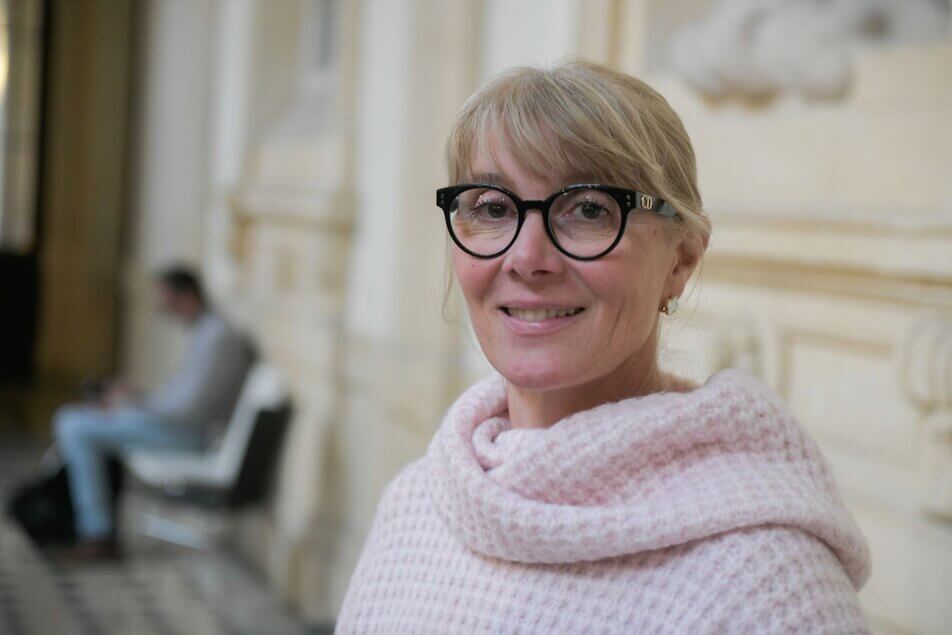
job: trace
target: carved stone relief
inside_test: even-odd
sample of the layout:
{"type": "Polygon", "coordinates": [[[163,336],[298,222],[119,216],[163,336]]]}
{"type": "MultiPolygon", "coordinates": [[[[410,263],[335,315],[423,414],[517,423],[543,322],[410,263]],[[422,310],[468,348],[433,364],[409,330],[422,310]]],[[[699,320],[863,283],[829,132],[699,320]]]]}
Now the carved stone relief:
{"type": "Polygon", "coordinates": [[[721,0],[702,18],[679,29],[673,35],[668,52],[671,65],[689,84],[710,97],[768,98],[781,93],[793,93],[815,98],[839,97],[849,88],[853,50],[859,47],[934,40],[949,34],[949,0],[827,0],[721,0]]]}
{"type": "Polygon", "coordinates": [[[764,364],[761,337],[755,324],[749,320],[742,318],[737,319],[725,320],[719,324],[717,332],[717,354],[716,367],[720,369],[727,368],[738,368],[760,378],[764,378],[764,364]]]}

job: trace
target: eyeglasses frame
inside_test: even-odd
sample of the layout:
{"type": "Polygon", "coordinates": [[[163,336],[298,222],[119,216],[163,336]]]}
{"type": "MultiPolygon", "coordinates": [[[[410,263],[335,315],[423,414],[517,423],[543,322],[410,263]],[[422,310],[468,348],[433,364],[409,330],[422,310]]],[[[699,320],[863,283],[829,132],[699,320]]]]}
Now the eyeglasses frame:
{"type": "Polygon", "coordinates": [[[559,252],[572,259],[583,261],[590,261],[603,257],[613,250],[621,240],[626,228],[628,216],[632,210],[646,210],[668,218],[678,216],[677,211],[662,199],[634,190],[620,187],[597,184],[573,184],[554,193],[544,200],[523,200],[501,185],[486,183],[465,183],[436,189],[436,204],[443,210],[446,226],[451,238],[460,249],[471,256],[482,259],[492,259],[500,256],[510,249],[517,239],[530,209],[536,209],[541,213],[546,234],[559,252]],[[600,191],[610,195],[618,204],[622,215],[618,234],[612,243],[603,251],[593,256],[580,256],[570,253],[559,244],[553,233],[548,220],[551,205],[560,197],[572,191],[585,189],[600,191]],[[451,206],[456,197],[464,191],[480,188],[493,189],[506,195],[516,204],[518,217],[516,230],[510,242],[502,249],[492,254],[486,255],[476,253],[464,246],[453,230],[451,220],[451,206]]]}

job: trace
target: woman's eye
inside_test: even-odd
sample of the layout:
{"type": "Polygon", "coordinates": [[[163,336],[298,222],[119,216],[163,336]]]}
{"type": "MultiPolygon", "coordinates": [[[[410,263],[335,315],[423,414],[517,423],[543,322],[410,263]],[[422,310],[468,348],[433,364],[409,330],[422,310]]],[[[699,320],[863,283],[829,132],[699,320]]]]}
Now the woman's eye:
{"type": "Polygon", "coordinates": [[[490,216],[494,218],[501,218],[505,215],[507,211],[505,207],[499,204],[492,203],[486,205],[485,209],[490,216]]]}
{"type": "Polygon", "coordinates": [[[473,211],[481,210],[486,216],[495,219],[500,219],[505,217],[509,211],[508,207],[504,202],[490,199],[479,199],[473,207],[473,211]]]}
{"type": "Polygon", "coordinates": [[[607,213],[606,209],[600,205],[590,202],[582,202],[576,207],[577,212],[584,218],[588,220],[594,220],[600,218],[607,213]]]}

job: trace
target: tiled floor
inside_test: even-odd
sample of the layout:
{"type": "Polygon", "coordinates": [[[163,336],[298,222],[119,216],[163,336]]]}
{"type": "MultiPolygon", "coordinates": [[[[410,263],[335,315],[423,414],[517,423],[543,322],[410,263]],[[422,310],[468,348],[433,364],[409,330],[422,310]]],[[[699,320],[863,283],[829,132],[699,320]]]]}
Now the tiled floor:
{"type": "MultiPolygon", "coordinates": [[[[147,542],[130,544],[126,559],[114,564],[76,565],[65,566],[51,561],[37,551],[16,525],[0,514],[0,634],[21,635],[87,635],[172,635],[292,634],[321,632],[306,627],[291,615],[239,561],[221,552],[204,552],[147,542]]],[[[6,447],[0,451],[0,498],[6,500],[11,484],[16,482],[35,465],[36,452],[6,447]]]]}

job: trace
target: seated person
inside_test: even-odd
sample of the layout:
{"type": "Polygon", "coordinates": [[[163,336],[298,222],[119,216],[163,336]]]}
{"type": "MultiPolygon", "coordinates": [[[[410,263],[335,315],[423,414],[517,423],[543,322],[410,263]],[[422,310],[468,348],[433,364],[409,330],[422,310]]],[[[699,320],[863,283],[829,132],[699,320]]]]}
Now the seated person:
{"type": "Polygon", "coordinates": [[[119,381],[112,381],[105,387],[98,402],[66,405],[57,411],[54,420],[54,434],[59,451],[66,463],[75,518],[77,542],[69,554],[80,558],[114,557],[117,553],[116,536],[106,472],[108,455],[131,449],[198,451],[204,448],[217,431],[209,427],[227,422],[235,405],[245,377],[255,358],[254,346],[249,339],[230,326],[208,305],[197,275],[185,267],[175,266],[160,272],[156,279],[160,307],[163,312],[184,323],[191,333],[187,353],[178,371],[156,390],[140,396],[119,381]]]}

